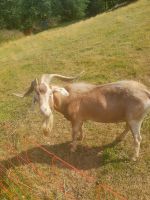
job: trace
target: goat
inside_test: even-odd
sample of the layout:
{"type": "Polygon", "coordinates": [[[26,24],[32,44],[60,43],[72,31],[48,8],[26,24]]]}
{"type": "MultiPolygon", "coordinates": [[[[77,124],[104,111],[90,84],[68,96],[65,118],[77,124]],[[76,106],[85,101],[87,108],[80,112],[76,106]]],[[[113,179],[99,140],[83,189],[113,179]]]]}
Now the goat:
{"type": "MultiPolygon", "coordinates": [[[[98,122],[107,123],[126,122],[126,127],[122,134],[122,138],[126,135],[129,130],[131,130],[134,139],[135,147],[133,158],[134,162],[139,156],[140,144],[142,139],[140,132],[141,126],[144,118],[150,109],[150,92],[145,85],[135,81],[129,80],[120,81],[101,85],[88,84],[84,83],[75,83],[69,84],[62,88],[62,87],[50,85],[49,84],[52,79],[53,75],[43,75],[40,83],[36,82],[36,86],[34,86],[35,93],[38,97],[41,112],[46,116],[46,120],[44,123],[43,127],[46,132],[50,131],[52,127],[53,120],[52,113],[53,108],[64,115],[64,117],[70,121],[72,125],[72,144],[71,151],[75,151],[77,147],[77,137],[80,132],[80,139],[84,138],[83,137],[82,126],[86,120],[90,120],[98,122]]],[[[64,78],[63,80],[68,80],[64,78]]]]}

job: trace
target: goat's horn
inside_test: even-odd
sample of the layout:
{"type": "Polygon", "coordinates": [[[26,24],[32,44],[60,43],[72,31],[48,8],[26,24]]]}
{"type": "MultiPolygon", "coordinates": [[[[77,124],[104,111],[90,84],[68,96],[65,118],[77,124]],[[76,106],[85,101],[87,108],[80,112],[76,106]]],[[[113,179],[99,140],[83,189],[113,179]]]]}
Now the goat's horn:
{"type": "Polygon", "coordinates": [[[14,93],[12,94],[18,97],[21,97],[22,98],[27,96],[30,95],[33,91],[36,85],[37,87],[38,83],[38,79],[36,77],[36,79],[32,81],[30,86],[26,92],[22,94],[18,93],[14,93]]]}
{"type": "Polygon", "coordinates": [[[63,81],[69,81],[74,80],[80,77],[83,73],[83,70],[78,76],[72,77],[65,76],[58,74],[43,74],[41,80],[41,82],[45,82],[49,84],[52,80],[53,78],[57,78],[63,81]]]}

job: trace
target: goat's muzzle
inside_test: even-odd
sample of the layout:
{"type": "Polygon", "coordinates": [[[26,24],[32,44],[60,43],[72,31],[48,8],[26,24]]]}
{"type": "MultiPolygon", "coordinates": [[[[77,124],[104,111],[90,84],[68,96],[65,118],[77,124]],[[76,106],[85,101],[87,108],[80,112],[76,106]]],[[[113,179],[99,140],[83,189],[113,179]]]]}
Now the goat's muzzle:
{"type": "Polygon", "coordinates": [[[51,110],[45,107],[41,106],[40,109],[41,112],[43,116],[48,117],[50,117],[51,113],[52,114],[51,110]]]}

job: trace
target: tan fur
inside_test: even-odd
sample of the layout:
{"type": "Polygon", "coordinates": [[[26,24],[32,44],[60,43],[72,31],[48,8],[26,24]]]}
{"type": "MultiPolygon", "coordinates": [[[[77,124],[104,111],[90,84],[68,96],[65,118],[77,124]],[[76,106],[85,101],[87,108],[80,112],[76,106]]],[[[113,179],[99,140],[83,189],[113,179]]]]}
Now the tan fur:
{"type": "Polygon", "coordinates": [[[150,98],[148,89],[142,84],[138,82],[134,81],[120,81],[116,82],[102,85],[96,85],[81,83],[76,83],[68,85],[64,88],[70,93],[69,97],[63,97],[59,92],[54,93],[54,108],[58,111],[62,113],[67,119],[71,121],[73,130],[73,150],[77,149],[76,148],[76,141],[77,137],[76,136],[81,128],[84,121],[89,120],[106,123],[111,123],[125,121],[130,128],[134,136],[139,135],[139,131],[134,131],[136,128],[131,126],[138,126],[143,119],[148,109],[150,109],[150,98]],[[135,121],[137,123],[131,123],[135,121]]]}
{"type": "Polygon", "coordinates": [[[49,87],[50,82],[54,77],[66,81],[75,79],[77,77],[68,77],[56,74],[46,74],[42,76],[40,84],[37,79],[31,82],[29,89],[23,94],[14,93],[14,95],[21,97],[27,96],[35,90],[34,103],[36,99],[39,103],[40,109],[44,117],[43,125],[44,129],[44,132],[50,132],[52,127],[53,119],[52,110],[53,112],[53,107],[67,118],[71,122],[72,126],[72,137],[73,141],[72,146],[72,151],[76,150],[76,144],[78,133],[80,133],[81,138],[83,137],[82,126],[84,121],[89,120],[106,123],[120,122],[122,121],[126,122],[126,128],[122,135],[124,136],[128,131],[130,129],[133,135],[135,146],[134,161],[139,155],[140,146],[141,138],[140,131],[143,119],[145,115],[149,112],[150,108],[150,92],[147,87],[140,83],[135,81],[120,81],[101,85],[97,85],[84,83],[75,83],[65,86],[65,89],[57,86],[53,86],[49,87]]]}
{"type": "Polygon", "coordinates": [[[71,84],[65,87],[68,92],[70,93],[70,97],[65,97],[60,94],[56,92],[54,95],[54,106],[56,110],[67,116],[70,121],[72,121],[73,116],[78,117],[83,120],[92,120],[100,122],[115,122],[128,120],[129,116],[137,119],[141,117],[144,111],[144,105],[143,100],[150,100],[145,91],[147,88],[143,85],[137,82],[133,81],[122,81],[114,83],[97,86],[87,84],[87,89],[84,83],[84,89],[80,87],[80,90],[76,90],[81,84],[71,84]],[[75,86],[77,85],[77,88],[75,86]],[[131,113],[132,110],[132,115],[131,113]]]}

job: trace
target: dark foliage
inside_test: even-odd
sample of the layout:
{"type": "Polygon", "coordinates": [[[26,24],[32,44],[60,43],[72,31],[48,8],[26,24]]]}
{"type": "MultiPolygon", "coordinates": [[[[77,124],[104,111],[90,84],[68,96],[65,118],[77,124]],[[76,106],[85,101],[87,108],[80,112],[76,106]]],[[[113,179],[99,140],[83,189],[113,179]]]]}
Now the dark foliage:
{"type": "MultiPolygon", "coordinates": [[[[82,18],[86,16],[93,16],[97,14],[105,11],[114,7],[126,1],[127,0],[39,0],[0,0],[0,28],[14,29],[18,29],[22,30],[28,34],[34,30],[39,31],[46,29],[52,26],[56,25],[61,22],[74,20],[82,18]]],[[[129,2],[131,1],[133,0],[129,0],[129,2]]]]}

